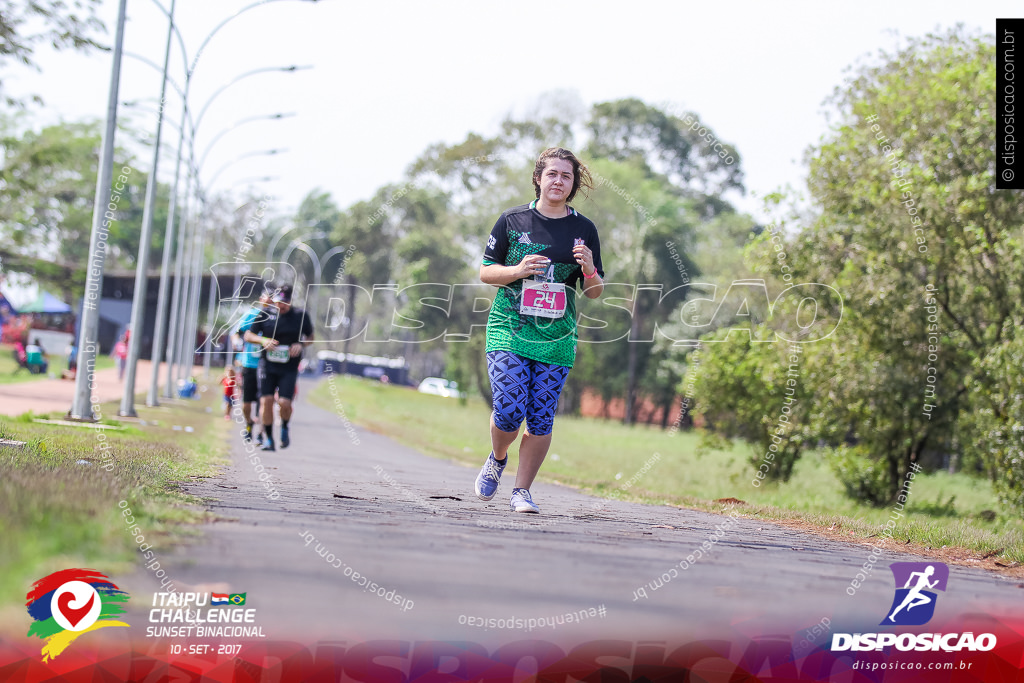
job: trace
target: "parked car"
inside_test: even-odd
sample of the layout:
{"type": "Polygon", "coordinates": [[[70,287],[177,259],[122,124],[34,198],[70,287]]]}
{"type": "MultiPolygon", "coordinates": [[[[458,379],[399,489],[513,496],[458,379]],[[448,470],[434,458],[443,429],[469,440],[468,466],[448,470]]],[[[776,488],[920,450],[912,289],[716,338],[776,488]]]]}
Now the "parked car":
{"type": "Polygon", "coordinates": [[[458,390],[458,386],[456,382],[436,377],[428,377],[421,381],[418,387],[418,392],[447,397],[461,398],[465,395],[458,390]]]}

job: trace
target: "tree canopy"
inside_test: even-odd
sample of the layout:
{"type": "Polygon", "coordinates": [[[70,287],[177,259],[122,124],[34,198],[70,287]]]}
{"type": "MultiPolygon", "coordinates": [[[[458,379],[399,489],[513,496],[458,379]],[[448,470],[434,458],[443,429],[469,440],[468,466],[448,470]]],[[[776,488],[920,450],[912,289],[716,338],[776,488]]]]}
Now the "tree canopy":
{"type": "MultiPolygon", "coordinates": [[[[35,47],[46,42],[56,49],[85,49],[101,47],[97,40],[98,34],[104,31],[104,26],[95,13],[100,4],[100,0],[36,0],[30,2],[17,2],[10,0],[3,0],[0,4],[0,68],[4,68],[13,61],[35,68],[35,47]]],[[[22,105],[22,101],[5,92],[0,79],[0,93],[8,106],[22,105]]]]}
{"type": "MultiPolygon", "coordinates": [[[[995,190],[994,51],[992,39],[958,30],[908,40],[903,48],[861,65],[830,100],[836,119],[828,135],[807,154],[812,216],[794,212],[781,223],[782,245],[794,281],[826,283],[841,292],[844,302],[842,327],[825,343],[808,344],[800,383],[807,399],[801,418],[801,441],[831,446],[835,467],[851,495],[882,505],[893,501],[912,462],[947,468],[967,467],[988,472],[1008,503],[1022,504],[1024,465],[1019,434],[1024,422],[1019,397],[1022,306],[1024,199],[1021,193],[995,190]]],[[[767,270],[778,257],[765,238],[750,247],[749,258],[767,270]]],[[[738,386],[731,370],[716,379],[706,367],[707,390],[719,393],[738,386]]],[[[757,393],[768,390],[765,372],[749,378],[757,393]]],[[[751,347],[746,355],[764,353],[751,347]]]]}

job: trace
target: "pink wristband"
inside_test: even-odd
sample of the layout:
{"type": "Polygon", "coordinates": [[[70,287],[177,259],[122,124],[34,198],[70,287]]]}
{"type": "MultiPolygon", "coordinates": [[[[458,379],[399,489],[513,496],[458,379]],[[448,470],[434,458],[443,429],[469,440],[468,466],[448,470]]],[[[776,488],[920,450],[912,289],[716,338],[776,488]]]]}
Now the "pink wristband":
{"type": "Polygon", "coordinates": [[[598,277],[598,273],[596,267],[595,270],[589,275],[588,276],[585,272],[583,273],[585,279],[593,279],[598,277]]]}

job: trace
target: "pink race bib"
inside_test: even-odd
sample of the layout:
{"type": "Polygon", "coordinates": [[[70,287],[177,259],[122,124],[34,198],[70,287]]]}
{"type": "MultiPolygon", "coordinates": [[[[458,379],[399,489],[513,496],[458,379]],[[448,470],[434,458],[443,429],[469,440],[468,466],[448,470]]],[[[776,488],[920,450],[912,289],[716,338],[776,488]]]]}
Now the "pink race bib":
{"type": "Polygon", "coordinates": [[[528,280],[523,284],[520,314],[556,319],[564,316],[566,308],[566,294],[564,284],[560,283],[540,282],[528,280]]]}

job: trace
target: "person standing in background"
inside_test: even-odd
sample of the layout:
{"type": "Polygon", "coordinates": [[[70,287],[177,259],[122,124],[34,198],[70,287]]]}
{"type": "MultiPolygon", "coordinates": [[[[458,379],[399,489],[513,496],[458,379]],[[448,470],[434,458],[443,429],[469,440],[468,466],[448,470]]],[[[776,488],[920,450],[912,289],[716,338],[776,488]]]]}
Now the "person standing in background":
{"type": "Polygon", "coordinates": [[[129,333],[126,331],[115,345],[111,354],[114,358],[117,366],[119,380],[123,381],[124,375],[126,368],[126,361],[128,353],[128,347],[129,333]]]}
{"type": "Polygon", "coordinates": [[[230,419],[230,415],[233,403],[235,399],[237,384],[237,380],[235,370],[233,366],[229,365],[225,367],[224,375],[221,380],[221,383],[224,388],[224,417],[226,420],[230,419]]]}

